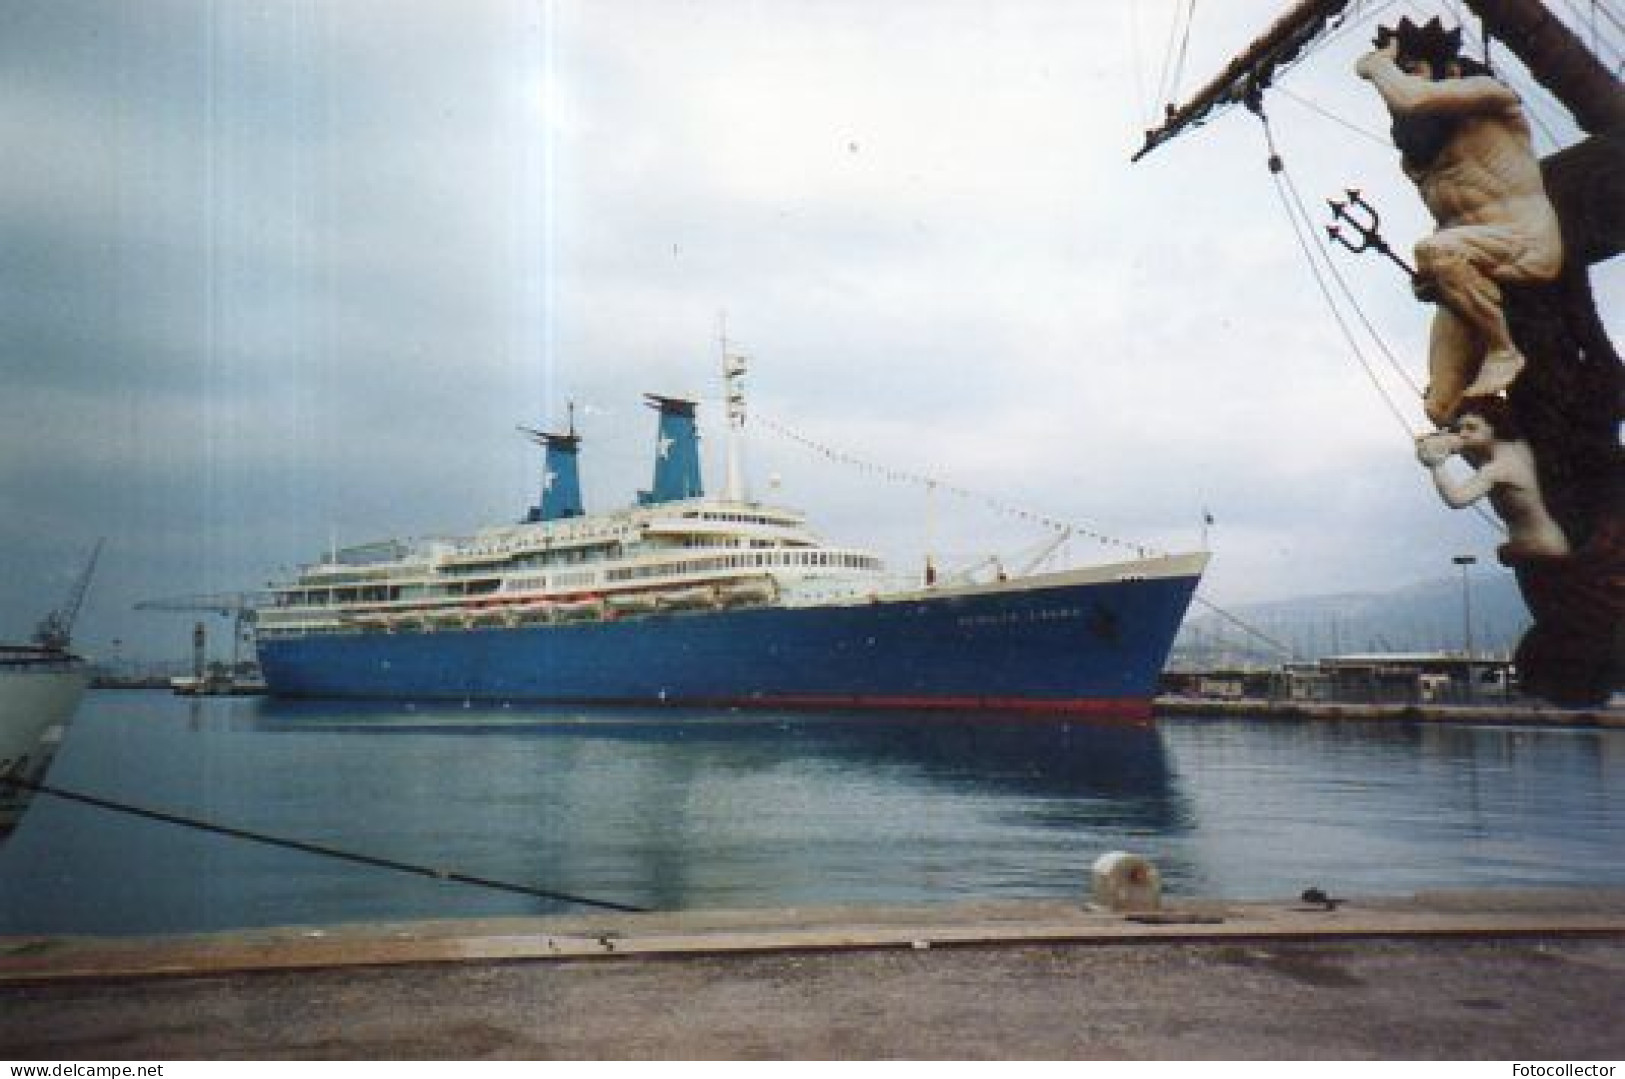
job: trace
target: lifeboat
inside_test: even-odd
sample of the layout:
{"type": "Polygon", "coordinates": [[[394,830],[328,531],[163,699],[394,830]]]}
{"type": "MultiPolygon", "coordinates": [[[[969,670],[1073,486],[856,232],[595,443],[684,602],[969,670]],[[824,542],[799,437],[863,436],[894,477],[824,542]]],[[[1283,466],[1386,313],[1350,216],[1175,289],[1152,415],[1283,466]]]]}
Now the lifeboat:
{"type": "Polygon", "coordinates": [[[678,610],[711,608],[717,606],[717,592],[713,587],[705,586],[676,590],[661,594],[659,598],[660,606],[667,609],[678,610]]]}
{"type": "Polygon", "coordinates": [[[776,599],[778,591],[771,577],[757,580],[742,582],[722,588],[718,594],[718,601],[724,606],[753,606],[771,603],[776,599]]]}
{"type": "Polygon", "coordinates": [[[630,593],[608,597],[606,601],[610,608],[619,613],[633,614],[638,613],[646,613],[658,609],[659,601],[656,597],[645,593],[630,593]]]}
{"type": "Polygon", "coordinates": [[[568,622],[598,620],[604,616],[605,607],[602,601],[596,597],[586,599],[560,602],[553,605],[552,613],[555,620],[568,622]]]}

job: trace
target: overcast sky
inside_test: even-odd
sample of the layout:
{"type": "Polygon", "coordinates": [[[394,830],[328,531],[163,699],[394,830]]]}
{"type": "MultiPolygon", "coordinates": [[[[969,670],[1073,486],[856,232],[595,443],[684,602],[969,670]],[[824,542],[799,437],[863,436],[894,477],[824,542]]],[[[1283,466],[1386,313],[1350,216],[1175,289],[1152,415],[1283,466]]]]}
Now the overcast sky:
{"type": "MultiPolygon", "coordinates": [[[[1403,425],[1367,379],[1309,272],[1268,170],[1261,124],[1238,109],[1132,165],[1128,161],[1173,83],[1181,95],[1212,74],[1286,6],[1275,0],[1198,5],[1181,64],[1178,1],[752,0],[121,2],[7,0],[0,8],[0,374],[0,636],[19,636],[62,596],[98,535],[109,541],[79,636],[92,653],[183,654],[189,619],[129,613],[138,598],[258,587],[329,545],[457,531],[519,517],[536,496],[538,459],[515,425],[558,427],[577,401],[589,508],[616,508],[648,481],[654,424],[640,391],[717,396],[718,318],[752,360],[751,407],[762,419],[863,460],[922,474],[1117,538],[1170,550],[1198,545],[1205,510],[1216,557],[1203,593],[1217,604],[1400,585],[1448,574],[1458,552],[1492,562],[1497,536],[1481,518],[1442,507],[1409,448],[1421,411],[1350,309],[1345,315],[1406,419],[1403,425]]],[[[832,461],[757,422],[748,455],[757,490],[809,511],[828,536],[914,566],[928,542],[949,564],[1032,547],[1044,533],[975,499],[937,495],[832,461]]],[[[1363,187],[1401,250],[1430,227],[1385,138],[1386,114],[1350,68],[1371,34],[1369,24],[1332,36],[1268,101],[1290,180],[1319,221],[1324,196],[1363,187]]],[[[1347,256],[1336,260],[1365,318],[1420,384],[1428,318],[1391,265],[1347,256]]],[[[1560,106],[1532,97],[1543,151],[1573,138],[1560,106]]],[[[1613,264],[1593,276],[1616,341],[1624,274],[1613,264]]],[[[1386,21],[1449,7],[1366,4],[1386,21]]],[[[1076,540],[1075,561],[1115,559],[1122,551],[1076,540]]]]}

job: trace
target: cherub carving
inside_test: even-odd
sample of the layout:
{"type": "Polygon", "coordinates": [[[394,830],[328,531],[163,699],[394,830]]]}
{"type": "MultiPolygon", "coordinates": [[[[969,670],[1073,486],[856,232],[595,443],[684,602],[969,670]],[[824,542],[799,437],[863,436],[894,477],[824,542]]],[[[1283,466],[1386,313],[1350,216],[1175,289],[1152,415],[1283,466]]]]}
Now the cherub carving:
{"type": "Polygon", "coordinates": [[[1567,557],[1572,549],[1563,531],[1548,512],[1541,495],[1533,450],[1522,437],[1506,401],[1498,397],[1475,397],[1463,401],[1452,429],[1423,436],[1417,440],[1418,459],[1429,468],[1440,497],[1453,508],[1462,508],[1487,496],[1493,508],[1508,528],[1508,541],[1501,551],[1512,560],[1567,557]],[[1446,473],[1447,458],[1458,454],[1476,469],[1472,476],[1457,482],[1446,473]]]}

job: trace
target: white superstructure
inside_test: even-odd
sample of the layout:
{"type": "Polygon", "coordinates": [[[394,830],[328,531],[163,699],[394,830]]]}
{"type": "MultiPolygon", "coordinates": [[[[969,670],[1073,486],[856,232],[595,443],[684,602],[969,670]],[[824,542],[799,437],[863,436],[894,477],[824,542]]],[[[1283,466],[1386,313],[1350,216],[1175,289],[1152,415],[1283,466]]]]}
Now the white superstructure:
{"type": "Polygon", "coordinates": [[[612,513],[494,527],[463,539],[381,543],[348,549],[304,568],[293,582],[272,590],[257,615],[261,638],[378,629],[414,631],[481,625],[514,625],[634,616],[662,611],[776,604],[787,606],[848,602],[879,595],[888,587],[882,560],[867,551],[828,545],[808,529],[801,513],[751,502],[698,498],[623,509],[612,513]]]}

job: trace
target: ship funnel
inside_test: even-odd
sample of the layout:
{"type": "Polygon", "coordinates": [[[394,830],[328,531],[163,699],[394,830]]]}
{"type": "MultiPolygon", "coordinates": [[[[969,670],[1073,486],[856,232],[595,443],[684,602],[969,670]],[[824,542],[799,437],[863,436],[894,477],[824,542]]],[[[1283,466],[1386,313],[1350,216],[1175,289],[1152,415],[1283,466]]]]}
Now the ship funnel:
{"type": "Polygon", "coordinates": [[[584,512],[578,473],[578,454],[581,438],[573,432],[573,424],[570,434],[556,434],[523,429],[529,438],[545,448],[540,504],[528,510],[525,521],[531,523],[583,516],[584,512]]]}
{"type": "Polygon", "coordinates": [[[649,505],[703,496],[696,419],[696,403],[689,400],[646,394],[647,402],[660,413],[654,477],[651,490],[638,493],[639,505],[649,505]]]}

